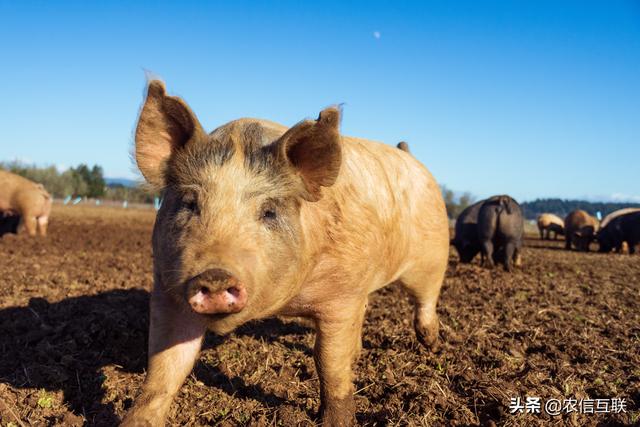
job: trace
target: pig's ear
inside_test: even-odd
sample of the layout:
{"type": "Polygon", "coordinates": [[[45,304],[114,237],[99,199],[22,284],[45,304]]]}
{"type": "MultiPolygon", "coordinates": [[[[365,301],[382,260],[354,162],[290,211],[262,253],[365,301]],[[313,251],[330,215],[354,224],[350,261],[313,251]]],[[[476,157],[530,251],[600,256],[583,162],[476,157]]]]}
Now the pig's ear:
{"type": "Polygon", "coordinates": [[[321,197],[321,187],[329,187],[336,181],[342,161],[341,146],[339,129],[340,119],[340,109],[331,106],[321,112],[317,120],[307,120],[300,123],[288,130],[279,141],[281,154],[299,177],[301,178],[304,189],[302,197],[309,201],[318,201],[321,197]]]}
{"type": "Polygon", "coordinates": [[[135,156],[138,167],[148,183],[157,188],[163,187],[166,182],[165,172],[167,161],[174,152],[182,148],[190,141],[203,135],[204,131],[195,116],[185,102],[177,97],[167,96],[164,84],[158,80],[152,80],[148,86],[146,100],[140,113],[135,134],[135,156]]]}

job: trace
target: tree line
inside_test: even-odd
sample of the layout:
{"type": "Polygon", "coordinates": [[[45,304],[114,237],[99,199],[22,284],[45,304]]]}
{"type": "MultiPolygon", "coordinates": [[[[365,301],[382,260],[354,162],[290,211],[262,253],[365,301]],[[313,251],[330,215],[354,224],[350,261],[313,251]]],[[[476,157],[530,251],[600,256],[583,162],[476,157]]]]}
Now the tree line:
{"type": "Polygon", "coordinates": [[[539,214],[548,212],[553,213],[563,218],[573,210],[580,209],[585,211],[594,216],[599,212],[603,217],[612,212],[621,209],[629,207],[640,207],[640,204],[636,203],[604,202],[592,202],[581,200],[571,200],[555,198],[550,198],[546,199],[537,199],[533,201],[521,203],[525,217],[528,219],[536,219],[539,214]]]}
{"type": "MultiPolygon", "coordinates": [[[[599,212],[603,218],[610,213],[623,208],[634,207],[640,208],[640,203],[604,202],[594,202],[582,200],[572,200],[556,198],[545,198],[520,203],[525,219],[535,220],[542,213],[553,213],[563,218],[567,216],[571,211],[579,209],[583,210],[594,216],[599,212]]],[[[468,192],[458,194],[442,185],[442,192],[449,218],[455,219],[467,207],[475,202],[475,198],[468,192]]]]}
{"type": "Polygon", "coordinates": [[[125,200],[140,203],[153,203],[154,195],[140,186],[134,187],[127,187],[120,184],[107,185],[104,176],[103,168],[98,165],[90,167],[84,163],[61,172],[54,166],[40,167],[16,161],[11,162],[0,162],[0,168],[24,177],[32,181],[42,184],[54,198],[77,197],[111,200],[125,200]]]}

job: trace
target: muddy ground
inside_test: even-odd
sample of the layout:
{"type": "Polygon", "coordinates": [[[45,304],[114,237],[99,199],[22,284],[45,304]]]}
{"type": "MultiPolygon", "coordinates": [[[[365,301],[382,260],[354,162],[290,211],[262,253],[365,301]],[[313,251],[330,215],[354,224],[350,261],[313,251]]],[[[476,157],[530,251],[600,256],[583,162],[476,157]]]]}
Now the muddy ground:
{"type": "MultiPolygon", "coordinates": [[[[561,242],[526,241],[523,267],[512,274],[471,265],[459,265],[453,252],[440,303],[441,351],[433,355],[417,344],[411,325],[411,306],[399,288],[393,286],[372,295],[364,329],[363,351],[355,369],[357,416],[360,425],[631,425],[640,422],[640,256],[568,252],[561,249],[561,242]],[[551,399],[626,398],[626,413],[581,415],[509,414],[510,397],[551,399]]],[[[154,216],[153,210],[54,206],[49,237],[40,239],[9,235],[0,239],[0,425],[115,425],[133,401],[143,381],[146,364],[146,340],[151,267],[150,235],[154,216]]],[[[317,423],[318,383],[312,359],[313,329],[288,321],[273,319],[246,325],[228,337],[209,336],[202,357],[171,408],[170,425],[312,425],[317,423]]]]}

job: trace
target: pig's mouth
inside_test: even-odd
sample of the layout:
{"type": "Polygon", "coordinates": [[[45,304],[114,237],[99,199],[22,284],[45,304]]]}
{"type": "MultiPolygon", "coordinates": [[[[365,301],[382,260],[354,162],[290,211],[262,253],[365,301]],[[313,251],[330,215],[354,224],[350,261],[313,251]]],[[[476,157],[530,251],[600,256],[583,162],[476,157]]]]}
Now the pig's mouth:
{"type": "Polygon", "coordinates": [[[201,277],[196,278],[188,284],[186,297],[188,303],[194,312],[207,315],[239,313],[246,306],[248,298],[247,290],[243,283],[232,277],[227,276],[222,280],[215,280],[211,282],[208,280],[199,280],[201,277]]]}

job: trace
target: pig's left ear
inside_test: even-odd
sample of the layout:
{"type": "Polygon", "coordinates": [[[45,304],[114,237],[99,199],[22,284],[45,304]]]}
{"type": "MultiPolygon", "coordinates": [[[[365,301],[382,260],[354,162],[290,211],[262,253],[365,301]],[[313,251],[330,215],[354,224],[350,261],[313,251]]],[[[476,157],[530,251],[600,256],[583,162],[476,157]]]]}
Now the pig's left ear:
{"type": "Polygon", "coordinates": [[[185,102],[180,98],[167,95],[164,84],[158,80],[153,80],[148,85],[146,99],[139,117],[135,134],[135,156],[138,167],[148,183],[157,188],[162,188],[166,183],[167,179],[166,172],[167,162],[172,155],[191,141],[202,137],[205,133],[197,119],[185,102]]]}
{"type": "Polygon", "coordinates": [[[305,120],[290,129],[279,139],[280,153],[285,159],[302,181],[304,189],[302,196],[306,201],[318,201],[321,197],[321,187],[328,187],[334,184],[338,176],[342,160],[341,147],[339,128],[341,114],[339,108],[331,107],[322,111],[317,120],[305,120]]]}

